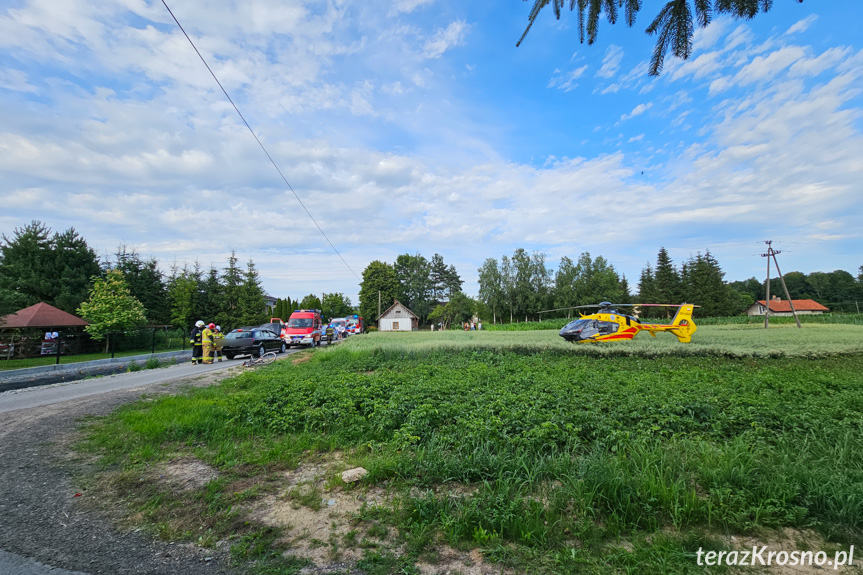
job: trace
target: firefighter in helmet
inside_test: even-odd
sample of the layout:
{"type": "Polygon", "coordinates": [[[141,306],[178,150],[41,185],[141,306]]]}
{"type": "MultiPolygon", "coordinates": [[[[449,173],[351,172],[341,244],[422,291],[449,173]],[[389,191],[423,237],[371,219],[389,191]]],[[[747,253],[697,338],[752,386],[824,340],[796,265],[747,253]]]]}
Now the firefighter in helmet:
{"type": "Polygon", "coordinates": [[[201,364],[202,362],[203,349],[202,334],[202,328],[206,327],[202,320],[198,320],[190,333],[190,342],[192,346],[192,364],[201,364]]]}

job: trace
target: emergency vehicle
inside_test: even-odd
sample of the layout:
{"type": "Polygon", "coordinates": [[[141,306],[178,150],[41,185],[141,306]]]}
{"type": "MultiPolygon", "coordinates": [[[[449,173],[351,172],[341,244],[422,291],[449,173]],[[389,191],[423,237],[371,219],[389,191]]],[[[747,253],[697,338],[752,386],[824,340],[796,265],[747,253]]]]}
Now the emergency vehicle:
{"type": "Polygon", "coordinates": [[[300,345],[316,346],[320,345],[323,324],[320,310],[310,309],[308,310],[296,310],[292,313],[284,330],[283,338],[289,346],[300,345]]]}
{"type": "Polygon", "coordinates": [[[364,318],[355,314],[356,315],[348,316],[345,318],[347,321],[347,326],[346,330],[352,334],[360,334],[365,333],[365,327],[364,318]]]}

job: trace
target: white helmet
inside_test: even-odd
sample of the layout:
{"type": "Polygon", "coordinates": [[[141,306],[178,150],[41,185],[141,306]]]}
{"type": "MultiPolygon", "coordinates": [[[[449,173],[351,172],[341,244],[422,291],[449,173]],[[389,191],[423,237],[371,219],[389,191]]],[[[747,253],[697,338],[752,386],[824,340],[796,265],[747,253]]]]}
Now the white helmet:
{"type": "Polygon", "coordinates": [[[195,326],[201,328],[199,327],[204,327],[205,324],[204,323],[202,320],[198,320],[195,324],[195,326]]]}
{"type": "Polygon", "coordinates": [[[215,329],[218,331],[221,331],[221,329],[219,325],[217,325],[215,329]]]}

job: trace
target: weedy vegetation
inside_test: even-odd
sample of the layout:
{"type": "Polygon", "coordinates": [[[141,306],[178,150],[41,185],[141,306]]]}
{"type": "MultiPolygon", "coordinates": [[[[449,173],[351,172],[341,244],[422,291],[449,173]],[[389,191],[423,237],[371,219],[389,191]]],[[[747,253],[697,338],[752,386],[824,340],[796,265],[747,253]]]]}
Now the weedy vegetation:
{"type": "MultiPolygon", "coordinates": [[[[278,529],[245,518],[242,505],[275,490],[280,471],[338,450],[345,463],[370,470],[358,488],[329,484],[326,489],[386,488],[391,497],[385,506],[362,508],[341,545],[363,550],[356,568],[366,573],[415,573],[420,563],[434,563],[441,549],[481,552],[481,557],[512,573],[702,573],[694,558],[697,549],[730,549],[728,534],[756,536],[771,528],[810,530],[837,546],[863,543],[863,328],[851,325],[812,325],[766,330],[728,324],[700,328],[692,344],[679,344],[674,338],[642,336],[625,344],[572,345],[553,333],[461,332],[368,335],[313,352],[308,362],[283,361],[206,388],[126,406],[111,416],[89,423],[81,449],[97,453],[107,476],[117,478],[134,512],[159,535],[194,541],[230,541],[234,560],[248,562],[260,572],[294,573],[306,563],[292,555],[278,529]],[[220,477],[184,494],[158,485],[148,470],[185,453],[217,469],[220,477]]],[[[323,493],[296,491],[287,495],[299,507],[316,508],[323,493]]]]}

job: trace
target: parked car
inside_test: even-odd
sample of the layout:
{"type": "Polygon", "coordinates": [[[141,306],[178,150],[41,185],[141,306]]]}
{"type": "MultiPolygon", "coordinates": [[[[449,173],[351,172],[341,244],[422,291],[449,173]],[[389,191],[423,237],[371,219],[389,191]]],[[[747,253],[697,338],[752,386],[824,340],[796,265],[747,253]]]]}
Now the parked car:
{"type": "Polygon", "coordinates": [[[239,355],[249,355],[259,357],[270,350],[279,353],[285,352],[287,346],[280,336],[271,331],[253,327],[236,329],[226,335],[221,350],[226,359],[232,359],[239,355]]]}
{"type": "Polygon", "coordinates": [[[264,324],[260,326],[260,330],[261,329],[267,330],[277,334],[285,340],[285,331],[286,325],[281,319],[277,318],[271,318],[270,322],[264,324]]]}

